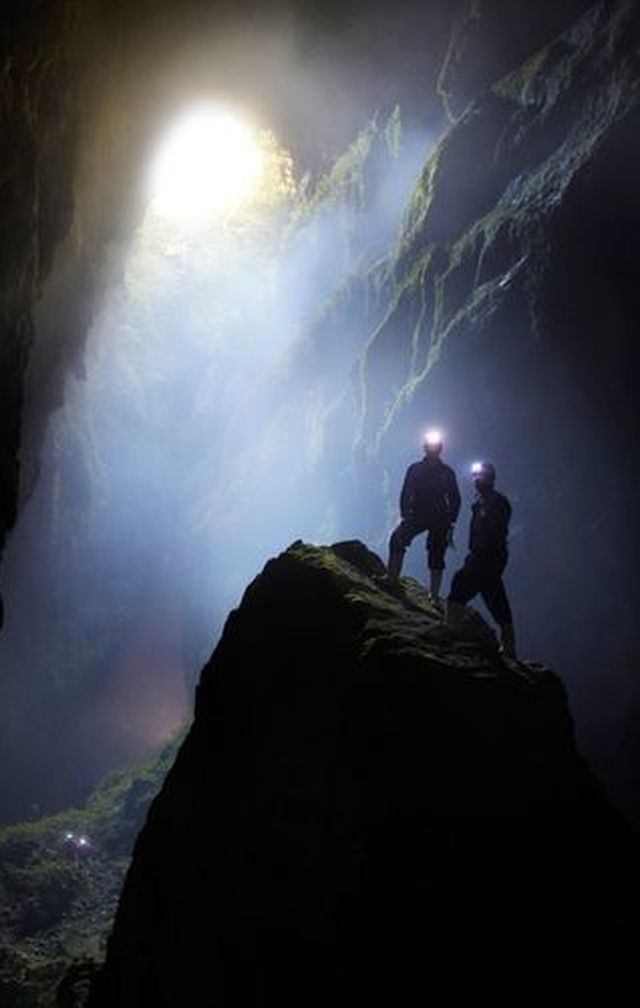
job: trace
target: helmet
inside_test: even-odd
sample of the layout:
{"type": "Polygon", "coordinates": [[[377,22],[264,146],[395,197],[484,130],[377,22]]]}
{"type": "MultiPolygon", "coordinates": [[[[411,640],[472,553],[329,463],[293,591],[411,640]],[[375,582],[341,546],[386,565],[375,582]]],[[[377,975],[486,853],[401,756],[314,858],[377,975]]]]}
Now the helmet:
{"type": "Polygon", "coordinates": [[[474,479],[481,479],[485,482],[494,483],[496,476],[496,470],[492,463],[484,461],[477,461],[472,464],[471,469],[471,474],[474,479]]]}

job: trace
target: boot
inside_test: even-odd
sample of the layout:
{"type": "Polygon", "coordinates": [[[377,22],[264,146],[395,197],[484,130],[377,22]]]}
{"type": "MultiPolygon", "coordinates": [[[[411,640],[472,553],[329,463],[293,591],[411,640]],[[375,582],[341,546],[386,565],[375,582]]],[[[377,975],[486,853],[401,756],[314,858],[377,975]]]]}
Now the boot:
{"type": "Polygon", "coordinates": [[[435,605],[441,605],[440,593],[439,595],[442,582],[443,574],[442,570],[430,570],[430,600],[435,605]]]}
{"type": "Polygon", "coordinates": [[[516,659],[516,651],[514,627],[512,623],[500,625],[500,639],[501,641],[500,650],[503,656],[510,659],[516,659]]]}

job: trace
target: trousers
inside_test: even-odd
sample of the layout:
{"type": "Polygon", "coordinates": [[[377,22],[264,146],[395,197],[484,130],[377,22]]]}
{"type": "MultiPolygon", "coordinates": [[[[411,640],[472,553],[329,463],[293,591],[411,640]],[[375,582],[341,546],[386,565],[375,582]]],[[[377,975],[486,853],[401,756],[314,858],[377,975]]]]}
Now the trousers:
{"type": "Polygon", "coordinates": [[[501,626],[513,623],[512,612],[502,577],[508,557],[504,555],[485,556],[471,553],[465,559],[463,567],[456,572],[452,581],[449,600],[464,605],[479,593],[496,623],[501,626]]]}
{"type": "Polygon", "coordinates": [[[415,537],[423,532],[427,532],[426,544],[428,559],[428,566],[430,570],[445,570],[445,555],[447,543],[448,524],[434,523],[411,517],[403,519],[392,533],[389,544],[390,552],[402,556],[415,537]]]}

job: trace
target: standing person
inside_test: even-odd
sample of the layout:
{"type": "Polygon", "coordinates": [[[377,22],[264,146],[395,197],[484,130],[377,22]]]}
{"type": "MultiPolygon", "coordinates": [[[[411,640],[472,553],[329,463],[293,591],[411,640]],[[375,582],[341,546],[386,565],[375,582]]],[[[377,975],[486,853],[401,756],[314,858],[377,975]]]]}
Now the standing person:
{"type": "Polygon", "coordinates": [[[400,497],[401,522],[391,535],[389,546],[388,581],[395,582],[400,574],[406,549],[417,535],[427,531],[426,543],[430,576],[430,594],[434,602],[438,602],[445,562],[445,550],[452,541],[452,530],[459,513],[461,500],[455,473],[441,458],[443,440],[440,431],[429,431],[425,437],[423,459],[409,466],[406,473],[400,497]]]}
{"type": "Polygon", "coordinates": [[[489,462],[477,462],[472,467],[472,476],[477,495],[473,504],[469,538],[469,552],[462,567],[454,576],[447,604],[447,619],[454,624],[463,614],[463,606],[479,593],[500,629],[502,651],[505,656],[515,658],[515,637],[511,610],[502,576],[508,560],[508,530],[511,513],[510,501],[495,489],[496,470],[489,462]]]}

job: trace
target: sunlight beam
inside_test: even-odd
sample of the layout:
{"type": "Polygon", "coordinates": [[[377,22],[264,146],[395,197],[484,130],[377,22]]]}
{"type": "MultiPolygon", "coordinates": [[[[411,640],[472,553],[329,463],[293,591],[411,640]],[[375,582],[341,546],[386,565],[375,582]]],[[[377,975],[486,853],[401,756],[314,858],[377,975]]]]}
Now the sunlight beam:
{"type": "Polygon", "coordinates": [[[256,130],[236,115],[223,108],[200,106],[185,114],[170,131],[162,143],[152,164],[150,175],[150,206],[156,214],[178,221],[196,222],[216,214],[231,214],[250,198],[257,188],[263,167],[264,157],[256,130]]]}

